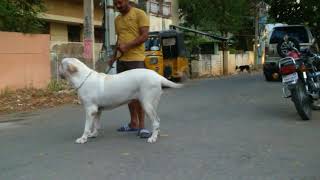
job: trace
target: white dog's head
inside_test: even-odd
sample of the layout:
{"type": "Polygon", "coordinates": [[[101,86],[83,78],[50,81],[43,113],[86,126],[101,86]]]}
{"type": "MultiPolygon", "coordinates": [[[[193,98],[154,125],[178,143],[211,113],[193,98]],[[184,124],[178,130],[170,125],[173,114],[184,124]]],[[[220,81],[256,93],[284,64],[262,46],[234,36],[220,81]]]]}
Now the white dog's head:
{"type": "Polygon", "coordinates": [[[64,58],[61,62],[61,64],[59,64],[58,69],[59,76],[63,79],[70,79],[71,77],[75,77],[79,72],[84,71],[82,70],[89,68],[76,58],[64,58]]]}

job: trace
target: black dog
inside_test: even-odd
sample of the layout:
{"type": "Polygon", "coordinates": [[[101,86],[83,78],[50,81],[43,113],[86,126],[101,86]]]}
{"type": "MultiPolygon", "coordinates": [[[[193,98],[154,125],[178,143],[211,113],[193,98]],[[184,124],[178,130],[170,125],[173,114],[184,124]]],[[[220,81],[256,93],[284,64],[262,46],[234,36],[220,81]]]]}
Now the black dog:
{"type": "Polygon", "coordinates": [[[239,68],[240,72],[243,72],[245,69],[248,73],[252,72],[250,70],[250,66],[248,65],[244,65],[240,66],[236,66],[236,70],[238,70],[239,68]]]}

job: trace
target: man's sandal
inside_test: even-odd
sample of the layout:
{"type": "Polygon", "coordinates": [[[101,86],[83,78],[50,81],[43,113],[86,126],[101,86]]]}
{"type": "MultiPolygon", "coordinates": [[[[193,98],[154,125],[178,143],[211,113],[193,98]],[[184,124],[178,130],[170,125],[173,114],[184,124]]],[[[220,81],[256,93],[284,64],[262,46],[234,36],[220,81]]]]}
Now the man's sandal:
{"type": "Polygon", "coordinates": [[[134,132],[140,130],[137,128],[132,128],[131,129],[130,124],[126,124],[128,125],[124,125],[117,129],[118,132],[134,132]]]}

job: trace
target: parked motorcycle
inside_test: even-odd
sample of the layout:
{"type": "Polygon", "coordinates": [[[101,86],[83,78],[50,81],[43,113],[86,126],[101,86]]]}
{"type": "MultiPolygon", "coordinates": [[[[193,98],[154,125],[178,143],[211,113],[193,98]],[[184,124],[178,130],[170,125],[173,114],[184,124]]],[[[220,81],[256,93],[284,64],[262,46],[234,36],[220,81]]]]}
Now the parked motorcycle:
{"type": "Polygon", "coordinates": [[[287,56],[279,61],[279,67],[282,78],[283,90],[283,94],[285,98],[291,98],[293,102],[298,113],[303,120],[310,120],[312,117],[312,112],[313,108],[319,108],[314,106],[314,102],[320,99],[320,56],[316,54],[311,53],[309,49],[299,51],[296,47],[289,45],[292,43],[288,43],[284,42],[289,39],[287,38],[283,42],[280,42],[284,44],[278,45],[282,47],[284,52],[286,52],[287,56]]]}

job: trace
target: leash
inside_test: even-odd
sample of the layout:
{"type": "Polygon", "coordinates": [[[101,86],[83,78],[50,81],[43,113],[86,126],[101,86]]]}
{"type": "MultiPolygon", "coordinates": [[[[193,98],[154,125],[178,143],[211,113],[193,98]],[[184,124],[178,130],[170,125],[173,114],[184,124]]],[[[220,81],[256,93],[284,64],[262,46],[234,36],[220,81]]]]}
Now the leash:
{"type": "Polygon", "coordinates": [[[92,70],[86,77],[82,83],[81,83],[79,87],[75,89],[77,91],[81,88],[86,81],[93,72],[92,70]]]}
{"type": "Polygon", "coordinates": [[[113,62],[112,63],[110,66],[109,64],[105,71],[106,74],[108,74],[112,68],[115,68],[111,65],[113,65],[113,63],[117,61],[121,58],[122,54],[118,49],[117,46],[114,50],[112,60],[109,60],[113,62]]]}

